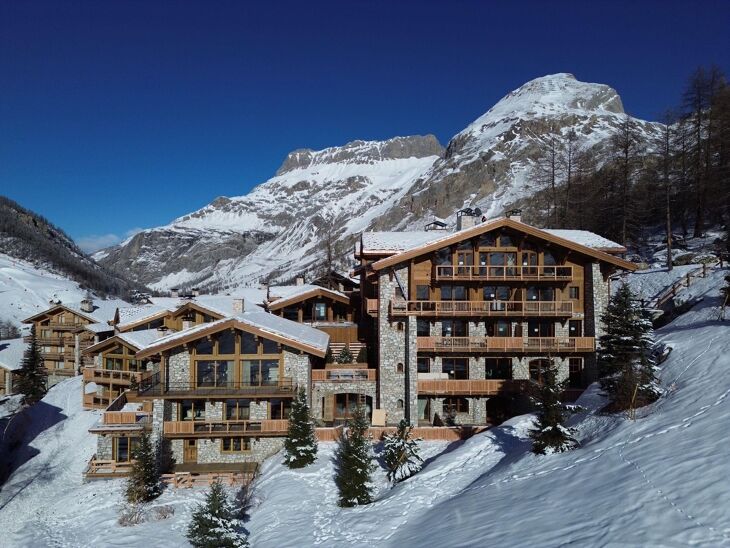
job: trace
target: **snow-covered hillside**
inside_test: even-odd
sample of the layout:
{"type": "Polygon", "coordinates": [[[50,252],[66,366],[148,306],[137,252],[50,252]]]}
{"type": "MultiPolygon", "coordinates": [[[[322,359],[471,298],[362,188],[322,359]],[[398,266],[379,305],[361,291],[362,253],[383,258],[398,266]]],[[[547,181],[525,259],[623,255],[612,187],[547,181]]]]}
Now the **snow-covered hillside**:
{"type": "MultiPolygon", "coordinates": [[[[456,211],[467,206],[479,206],[492,217],[501,213],[508,205],[532,195],[542,186],[536,180],[536,160],[545,155],[544,146],[550,134],[564,136],[570,131],[576,132],[575,150],[589,151],[598,166],[607,158],[606,146],[625,118],[619,94],[607,85],[581,82],[569,74],[561,73],[538,78],[516,89],[451,139],[445,152],[433,136],[400,137],[381,142],[359,141],[318,151],[304,149],[290,153],[275,176],[242,197],[217,199],[207,206],[161,227],[147,230],[113,248],[101,251],[95,257],[103,264],[132,275],[138,281],[160,290],[182,285],[221,289],[266,281],[277,281],[310,270],[323,263],[324,241],[334,236],[336,256],[343,262],[350,261],[354,236],[363,230],[420,229],[435,216],[452,222],[456,211]]],[[[634,119],[638,133],[650,150],[661,133],[661,125],[634,119]]]]}
{"type": "MultiPolygon", "coordinates": [[[[730,476],[725,440],[729,415],[730,378],[724,373],[730,366],[729,323],[719,321],[719,287],[726,272],[717,270],[692,286],[696,295],[703,294],[705,300],[658,332],[659,338],[674,348],[659,374],[666,393],[657,403],[641,411],[636,421],[596,414],[603,401],[592,389],[579,401],[587,410],[573,418],[582,447],[568,453],[539,457],[530,453],[527,437],[531,416],[519,417],[464,442],[451,445],[431,442],[424,447],[427,463],[423,471],[388,492],[381,470],[377,473],[378,500],[369,506],[351,509],[338,509],[332,474],[332,444],[322,444],[317,463],[299,472],[282,467],[280,455],[265,462],[257,487],[257,504],[249,524],[252,546],[459,546],[482,545],[536,546],[721,546],[730,544],[730,505],[724,503],[726,478],[730,476]]],[[[34,413],[38,430],[29,429],[26,441],[36,455],[18,469],[0,493],[0,524],[6,546],[184,546],[184,533],[193,505],[202,498],[201,490],[168,491],[153,504],[173,506],[174,517],[125,529],[116,524],[122,481],[81,484],[81,471],[94,450],[93,438],[84,433],[99,414],[80,410],[80,382],[78,377],[55,386],[34,413]]]]}
{"type": "Polygon", "coordinates": [[[11,320],[19,326],[22,320],[48,307],[49,299],[59,299],[64,302],[78,302],[84,297],[85,291],[80,288],[79,284],[59,275],[33,265],[24,261],[15,259],[7,255],[0,253],[0,320],[11,320]]]}

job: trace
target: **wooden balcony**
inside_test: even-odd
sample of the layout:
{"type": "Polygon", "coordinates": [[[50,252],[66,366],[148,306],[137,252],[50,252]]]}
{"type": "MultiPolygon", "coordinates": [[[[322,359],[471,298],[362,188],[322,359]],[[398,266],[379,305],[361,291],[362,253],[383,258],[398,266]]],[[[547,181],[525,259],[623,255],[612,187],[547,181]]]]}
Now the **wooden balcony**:
{"type": "Polygon", "coordinates": [[[92,382],[106,384],[116,384],[124,386],[129,386],[133,380],[138,384],[142,383],[145,379],[151,378],[154,373],[151,371],[143,371],[139,372],[131,371],[112,370],[96,368],[84,368],[83,373],[83,378],[84,382],[92,382]]]}
{"type": "Polygon", "coordinates": [[[46,327],[57,330],[74,330],[85,327],[86,323],[63,323],[51,322],[46,325],[41,326],[46,327]]]}
{"type": "Polygon", "coordinates": [[[366,312],[370,315],[374,317],[378,317],[379,307],[379,303],[378,299],[374,299],[368,298],[366,301],[366,312]]]}
{"type": "Polygon", "coordinates": [[[512,380],[478,379],[418,379],[418,395],[454,395],[477,396],[487,396],[505,393],[517,393],[523,391],[528,381],[512,380]]]}
{"type": "Polygon", "coordinates": [[[163,426],[163,436],[170,438],[212,437],[261,436],[285,436],[288,429],[288,419],[263,419],[261,420],[240,420],[190,421],[164,421],[163,426]]]}
{"type": "Polygon", "coordinates": [[[312,382],[348,382],[371,381],[377,380],[377,369],[367,369],[367,364],[363,364],[365,367],[356,367],[357,364],[352,364],[352,367],[345,366],[328,368],[323,370],[312,369],[312,382]]]}
{"type": "Polygon", "coordinates": [[[131,470],[132,462],[118,462],[110,460],[98,460],[95,454],[90,460],[83,474],[86,479],[101,479],[127,476],[131,470]]]}
{"type": "Polygon", "coordinates": [[[296,388],[291,378],[285,377],[276,381],[264,382],[257,384],[237,382],[231,382],[217,386],[200,386],[195,383],[160,383],[158,372],[147,378],[143,379],[139,386],[137,393],[139,397],[151,397],[180,399],[178,398],[209,399],[233,397],[293,397],[296,388]]]}
{"type": "Polygon", "coordinates": [[[90,393],[88,394],[83,394],[83,407],[89,409],[106,409],[112,401],[112,397],[100,395],[96,393],[90,393]]]}
{"type": "Polygon", "coordinates": [[[528,317],[568,317],[573,315],[574,310],[572,301],[408,301],[392,300],[390,304],[390,311],[392,315],[437,316],[498,317],[528,317]]]}
{"type": "MultiPolygon", "coordinates": [[[[75,344],[75,339],[72,337],[68,338],[64,338],[60,337],[52,337],[48,338],[36,337],[36,341],[38,345],[45,346],[63,346],[67,344],[71,345],[75,344]]],[[[32,338],[31,336],[24,336],[22,340],[26,343],[31,342],[32,338]]]]}
{"type": "Polygon", "coordinates": [[[544,337],[530,337],[526,338],[518,337],[417,337],[417,351],[436,352],[535,352],[539,353],[558,352],[593,352],[595,348],[595,337],[572,337],[568,338],[544,337]]]}
{"type": "Polygon", "coordinates": [[[571,281],[573,277],[573,266],[514,266],[436,266],[436,279],[452,281],[571,281]]]}

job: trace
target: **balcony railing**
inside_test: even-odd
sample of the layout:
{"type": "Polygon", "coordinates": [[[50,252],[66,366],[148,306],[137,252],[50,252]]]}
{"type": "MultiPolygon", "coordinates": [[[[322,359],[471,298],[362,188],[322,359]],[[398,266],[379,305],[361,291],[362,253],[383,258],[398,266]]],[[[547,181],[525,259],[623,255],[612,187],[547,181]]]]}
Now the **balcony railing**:
{"type": "Polygon", "coordinates": [[[495,395],[503,393],[514,393],[522,391],[526,385],[527,381],[513,380],[473,379],[418,379],[418,395],[465,395],[482,396],[495,395]]]}
{"type": "Polygon", "coordinates": [[[377,370],[373,369],[359,368],[333,368],[321,370],[312,370],[312,382],[338,382],[375,381],[377,378],[377,370]]]}
{"type": "Polygon", "coordinates": [[[96,479],[112,477],[122,477],[128,475],[132,466],[132,462],[118,462],[111,460],[101,460],[97,459],[96,455],[93,455],[89,462],[85,471],[84,472],[84,476],[89,479],[96,479]]]}
{"type": "Polygon", "coordinates": [[[151,371],[140,371],[142,372],[101,369],[99,368],[92,369],[86,367],[83,371],[83,379],[85,382],[108,383],[127,385],[131,385],[133,378],[138,384],[141,383],[146,379],[150,378],[155,374],[151,371]]]}
{"type": "Polygon", "coordinates": [[[400,314],[420,316],[452,316],[493,317],[516,316],[520,317],[529,316],[573,316],[573,302],[569,301],[411,301],[391,300],[391,314],[396,315],[400,314]]]}
{"type": "Polygon", "coordinates": [[[467,281],[471,280],[484,281],[516,280],[533,281],[571,281],[573,277],[573,266],[518,266],[436,266],[436,280],[460,280],[467,281]]]}
{"type": "Polygon", "coordinates": [[[86,408],[90,408],[105,409],[112,401],[112,397],[100,395],[95,393],[90,393],[86,394],[83,394],[83,406],[86,408]]]}
{"type": "Polygon", "coordinates": [[[102,420],[102,424],[107,425],[140,425],[145,426],[151,424],[151,418],[148,413],[141,411],[105,411],[102,420]]]}
{"type": "Polygon", "coordinates": [[[63,329],[73,330],[85,327],[86,323],[65,323],[51,322],[41,327],[48,327],[54,329],[65,330],[63,329]]]}
{"type": "Polygon", "coordinates": [[[530,337],[526,338],[518,337],[417,337],[417,350],[422,351],[445,352],[589,352],[595,351],[595,337],[573,337],[567,338],[545,337],[530,337]]]}
{"type": "MultiPolygon", "coordinates": [[[[40,345],[45,346],[62,346],[66,344],[72,345],[75,344],[75,339],[72,337],[68,338],[56,337],[45,338],[41,337],[36,337],[36,342],[40,345]]],[[[23,337],[23,342],[28,343],[32,341],[32,337],[28,335],[23,337]]]]}
{"type": "Polygon", "coordinates": [[[229,382],[215,386],[201,386],[196,383],[182,382],[171,382],[164,384],[160,382],[159,373],[155,373],[141,382],[138,389],[138,395],[147,397],[151,396],[164,397],[225,397],[230,395],[267,396],[292,396],[296,390],[291,378],[283,378],[273,381],[264,381],[260,383],[229,382]]]}
{"type": "Polygon", "coordinates": [[[205,437],[250,435],[254,436],[277,435],[286,435],[288,428],[288,419],[262,419],[260,420],[232,420],[194,421],[167,421],[163,423],[163,435],[167,437],[205,437]]]}

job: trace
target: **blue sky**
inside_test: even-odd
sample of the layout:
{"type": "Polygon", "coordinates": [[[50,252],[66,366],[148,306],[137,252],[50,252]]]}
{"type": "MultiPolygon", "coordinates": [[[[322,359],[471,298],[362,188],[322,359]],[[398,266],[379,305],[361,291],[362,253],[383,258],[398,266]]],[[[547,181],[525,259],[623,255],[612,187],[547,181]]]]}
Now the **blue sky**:
{"type": "Polygon", "coordinates": [[[338,145],[354,139],[383,139],[398,135],[434,133],[443,143],[490,107],[506,93],[532,78],[555,72],[571,72],[581,80],[607,83],[618,90],[629,113],[656,120],[664,110],[677,104],[688,75],[699,65],[716,64],[730,73],[730,2],[617,1],[545,2],[410,1],[268,2],[150,0],[49,2],[0,0],[0,192],[49,218],[88,247],[112,243],[139,227],[157,226],[204,205],[219,195],[241,195],[271,176],[290,150],[338,145]]]}

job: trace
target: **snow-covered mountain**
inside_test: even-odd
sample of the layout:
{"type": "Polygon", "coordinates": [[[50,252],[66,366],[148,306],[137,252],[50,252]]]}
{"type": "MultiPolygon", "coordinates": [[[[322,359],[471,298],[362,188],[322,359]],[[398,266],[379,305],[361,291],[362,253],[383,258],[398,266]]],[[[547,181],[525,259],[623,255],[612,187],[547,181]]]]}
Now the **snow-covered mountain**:
{"type": "MultiPolygon", "coordinates": [[[[569,74],[557,74],[535,79],[512,92],[450,140],[445,152],[433,136],[400,137],[381,142],[358,141],[318,151],[303,149],[290,153],[274,177],[240,198],[218,198],[210,204],[163,227],[147,230],[111,249],[100,251],[95,257],[104,264],[123,271],[154,288],[165,289],[185,284],[218,289],[285,278],[313,269],[323,261],[325,241],[334,238],[336,255],[346,262],[356,234],[367,229],[417,229],[434,216],[452,221],[455,212],[464,206],[479,206],[490,215],[497,215],[510,205],[535,193],[540,187],[535,178],[536,162],[543,154],[547,136],[576,132],[575,146],[591,155],[599,165],[606,156],[608,143],[626,117],[619,94],[607,85],[580,82],[569,74]]],[[[661,134],[661,125],[634,119],[639,135],[650,146],[661,134]]]]}

